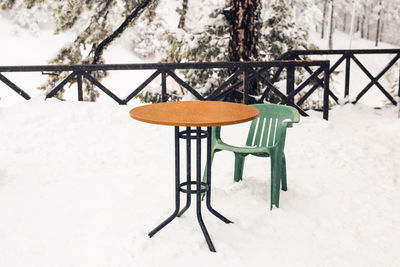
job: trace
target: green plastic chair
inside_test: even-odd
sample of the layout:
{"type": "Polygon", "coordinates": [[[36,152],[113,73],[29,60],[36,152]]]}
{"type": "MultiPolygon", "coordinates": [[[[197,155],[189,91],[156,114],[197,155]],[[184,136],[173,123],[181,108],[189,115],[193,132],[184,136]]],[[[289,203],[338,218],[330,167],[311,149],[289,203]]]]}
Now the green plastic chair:
{"type": "MultiPolygon", "coordinates": [[[[215,153],[223,150],[235,152],[235,157],[234,180],[239,181],[242,179],[245,156],[252,155],[262,157],[271,157],[271,210],[274,204],[278,209],[279,207],[280,184],[282,183],[282,190],[287,191],[286,170],[286,163],[284,151],[286,132],[287,127],[292,127],[292,124],[299,122],[299,114],[297,110],[292,107],[274,104],[257,104],[251,105],[259,110],[259,116],[251,122],[245,147],[240,147],[234,146],[224,143],[221,139],[221,126],[212,127],[211,164],[215,153]]],[[[206,181],[206,172],[204,172],[203,180],[206,181]]]]}

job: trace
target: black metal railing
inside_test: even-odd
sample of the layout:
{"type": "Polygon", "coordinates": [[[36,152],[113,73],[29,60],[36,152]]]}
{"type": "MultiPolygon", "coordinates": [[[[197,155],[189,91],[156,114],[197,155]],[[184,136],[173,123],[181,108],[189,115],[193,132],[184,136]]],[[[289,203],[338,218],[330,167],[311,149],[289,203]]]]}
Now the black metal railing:
{"type": "MultiPolygon", "coordinates": [[[[296,50],[287,52],[280,57],[281,60],[304,60],[306,56],[339,55],[339,59],[334,63],[333,63],[328,71],[329,77],[343,62],[345,65],[345,74],[344,93],[344,97],[348,99],[350,88],[350,81],[351,71],[350,64],[352,60],[363,72],[371,80],[365,86],[357,95],[355,99],[352,103],[354,104],[358,102],[372,87],[374,84],[379,89],[392,104],[396,106],[397,103],[393,96],[385,89],[379,81],[389,69],[393,68],[395,64],[400,58],[400,49],[356,49],[352,50],[296,50]],[[392,54],[394,56],[380,72],[375,76],[373,76],[366,66],[360,62],[356,55],[368,55],[373,55],[392,54]]],[[[397,94],[400,97],[400,67],[399,70],[397,94]]],[[[330,91],[330,95],[337,103],[339,98],[330,91]]],[[[306,70],[311,74],[316,73],[306,66],[306,70]]],[[[320,78],[316,78],[318,84],[321,85],[322,81],[320,78]]],[[[310,89],[311,94],[315,88],[310,89]]],[[[314,77],[318,77],[317,73],[314,77]]],[[[299,102],[296,104],[301,105],[299,102]]]]}
{"type": "Polygon", "coordinates": [[[308,116],[306,112],[299,106],[311,95],[310,91],[300,98],[300,102],[295,103],[294,96],[303,91],[307,84],[311,86],[311,82],[316,79],[319,82],[312,88],[322,87],[324,92],[323,99],[323,115],[324,119],[328,119],[329,106],[329,96],[335,96],[329,89],[329,61],[325,60],[312,61],[286,60],[280,60],[268,62],[232,62],[198,63],[168,63],[124,64],[84,65],[51,65],[29,66],[0,66],[0,80],[13,90],[27,100],[31,97],[13,82],[2,73],[30,72],[39,72],[43,73],[54,72],[69,72],[68,76],[60,82],[51,90],[47,93],[46,98],[54,97],[69,82],[76,80],[79,101],[83,101],[82,79],[84,79],[94,85],[119,104],[126,104],[148,86],[157,76],[161,75],[161,98],[163,102],[168,100],[166,77],[169,76],[199,100],[223,100],[225,96],[236,90],[243,94],[243,102],[248,105],[250,97],[257,103],[263,103],[268,95],[271,91],[280,98],[282,104],[290,105],[297,109],[301,115],[308,116]],[[137,87],[125,98],[120,98],[95,78],[92,72],[101,71],[118,71],[121,70],[155,70],[144,82],[137,87]],[[204,96],[182,79],[174,72],[189,69],[223,69],[236,70],[224,81],[208,96],[204,96]],[[311,66],[318,68],[309,75],[296,89],[295,79],[294,78],[296,69],[302,69],[311,70],[311,66]],[[262,95],[255,100],[249,93],[249,84],[253,81],[257,81],[263,85],[262,95]],[[273,84],[283,78],[282,71],[286,70],[287,75],[286,84],[286,92],[282,92],[273,84]],[[272,76],[270,71],[277,70],[272,76]],[[323,74],[322,79],[317,76],[323,74]]]}

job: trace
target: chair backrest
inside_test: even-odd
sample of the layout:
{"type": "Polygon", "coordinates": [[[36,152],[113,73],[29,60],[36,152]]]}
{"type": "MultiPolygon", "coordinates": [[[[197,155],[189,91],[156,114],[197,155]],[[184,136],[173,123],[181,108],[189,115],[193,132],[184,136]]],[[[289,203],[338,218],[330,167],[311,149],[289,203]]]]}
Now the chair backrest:
{"type": "MultiPolygon", "coordinates": [[[[278,134],[281,127],[287,127],[281,123],[284,121],[289,121],[293,123],[299,122],[299,114],[297,110],[291,107],[282,105],[274,104],[255,104],[251,105],[259,110],[259,116],[251,122],[251,123],[246,143],[246,146],[253,147],[261,147],[272,146],[277,143],[279,138],[278,134]]],[[[283,142],[284,145],[284,139],[283,142]]]]}

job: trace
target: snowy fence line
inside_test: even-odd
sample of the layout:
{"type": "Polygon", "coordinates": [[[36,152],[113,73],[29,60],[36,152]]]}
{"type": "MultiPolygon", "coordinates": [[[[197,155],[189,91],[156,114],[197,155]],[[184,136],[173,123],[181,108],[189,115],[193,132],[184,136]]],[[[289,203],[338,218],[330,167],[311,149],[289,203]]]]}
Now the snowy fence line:
{"type": "MultiPolygon", "coordinates": [[[[370,81],[358,94],[354,101],[351,103],[356,104],[374,84],[378,87],[378,88],[392,104],[396,106],[398,104],[392,95],[378,82],[395,64],[400,58],[400,49],[353,49],[351,50],[296,50],[290,51],[282,55],[279,59],[286,60],[304,60],[304,57],[309,56],[316,56],[339,55],[340,57],[330,68],[328,71],[329,76],[345,61],[345,69],[344,98],[347,99],[349,95],[351,70],[350,65],[352,60],[363,72],[369,79],[370,81]],[[367,55],[365,54],[371,55],[394,54],[394,56],[380,72],[374,77],[365,65],[360,62],[356,55],[367,55]]],[[[400,98],[400,63],[399,66],[399,74],[397,84],[398,85],[397,94],[400,98]]],[[[338,103],[338,97],[332,93],[331,97],[338,103]]],[[[305,67],[307,71],[311,74],[314,72],[310,69],[305,67]]],[[[317,80],[319,84],[323,82],[317,80]]]]}
{"type": "Polygon", "coordinates": [[[243,103],[248,104],[250,98],[257,103],[263,103],[267,96],[271,91],[281,99],[281,103],[293,106],[304,116],[309,116],[300,106],[319,86],[323,88],[323,118],[328,120],[329,100],[329,95],[335,99],[335,95],[329,90],[329,60],[318,60],[314,61],[308,60],[279,60],[267,62],[221,62],[199,63],[157,63],[135,64],[70,65],[48,65],[26,66],[0,66],[0,80],[17,93],[27,100],[31,99],[29,95],[1,73],[8,72],[43,72],[50,72],[54,73],[69,72],[68,76],[57,85],[46,95],[46,99],[55,96],[69,82],[77,82],[78,101],[83,101],[82,81],[84,78],[120,104],[126,104],[137,95],[157,77],[161,74],[161,94],[163,102],[168,101],[167,86],[167,75],[188,91],[198,100],[221,100],[230,93],[236,90],[243,94],[243,103]],[[156,70],[146,80],[123,99],[119,97],[97,80],[92,73],[98,71],[117,71],[120,70],[156,70]],[[174,71],[193,69],[220,69],[223,68],[235,71],[208,96],[204,96],[177,75],[174,71]],[[256,98],[248,94],[250,81],[257,81],[263,85],[262,95],[256,98]],[[311,70],[310,76],[296,87],[295,72],[299,69],[311,70]],[[286,79],[286,92],[282,92],[274,84],[283,78],[286,79]],[[314,86],[303,95],[298,95],[308,86],[314,86]],[[283,70],[286,70],[286,77],[283,77],[283,70]],[[323,74],[323,78],[319,78],[319,74],[323,74]],[[312,85],[313,81],[317,81],[316,85],[312,85]],[[317,67],[312,71],[310,67],[317,67]]]}

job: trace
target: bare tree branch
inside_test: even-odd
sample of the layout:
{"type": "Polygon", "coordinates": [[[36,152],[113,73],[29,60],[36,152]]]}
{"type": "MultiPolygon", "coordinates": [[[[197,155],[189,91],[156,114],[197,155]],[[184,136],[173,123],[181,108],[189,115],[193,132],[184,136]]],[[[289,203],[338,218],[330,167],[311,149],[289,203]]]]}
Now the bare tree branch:
{"type": "Polygon", "coordinates": [[[120,26],[110,35],[106,38],[97,46],[95,50],[93,59],[92,64],[97,64],[99,61],[105,48],[114,41],[114,39],[118,38],[134,19],[136,19],[151,2],[153,0],[143,0],[126,18],[120,26]]]}
{"type": "Polygon", "coordinates": [[[75,44],[81,44],[85,45],[85,39],[87,39],[82,37],[85,35],[90,36],[93,26],[94,23],[98,21],[103,17],[105,18],[113,1],[114,0],[107,0],[103,7],[91,17],[89,25],[82,33],[78,35],[74,41],[75,44]]]}

